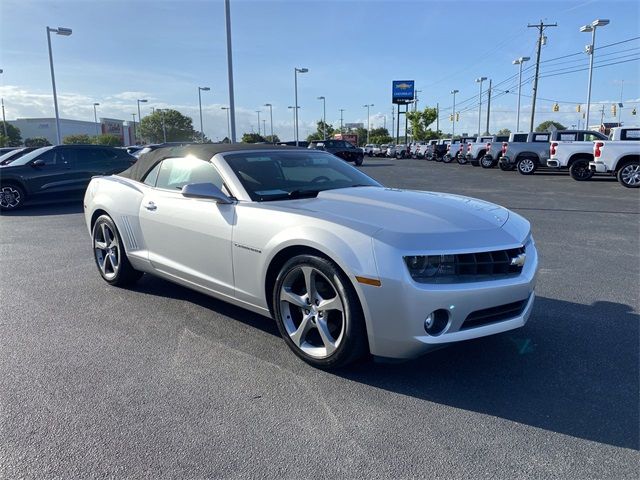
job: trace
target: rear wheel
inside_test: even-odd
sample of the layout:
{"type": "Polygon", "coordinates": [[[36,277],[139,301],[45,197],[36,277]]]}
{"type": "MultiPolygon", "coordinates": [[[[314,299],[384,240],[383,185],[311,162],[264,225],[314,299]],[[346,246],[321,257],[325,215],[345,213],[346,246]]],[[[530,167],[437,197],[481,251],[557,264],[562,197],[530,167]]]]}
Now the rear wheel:
{"type": "Polygon", "coordinates": [[[500,169],[503,171],[513,171],[515,168],[515,166],[513,165],[501,162],[498,163],[500,169]]]}
{"type": "Polygon", "coordinates": [[[282,268],[276,280],[273,295],[273,307],[276,323],[285,342],[297,356],[313,366],[326,369],[342,367],[364,356],[368,349],[365,324],[361,308],[356,294],[348,279],[332,261],[312,255],[299,255],[289,260],[282,268]]]}
{"type": "Polygon", "coordinates": [[[481,164],[482,168],[493,168],[494,164],[493,159],[487,157],[483,157],[480,161],[480,166],[481,164]]]}
{"type": "Polygon", "coordinates": [[[517,161],[516,166],[518,172],[524,175],[532,175],[537,170],[537,165],[534,159],[530,157],[522,157],[517,161]]]}
{"type": "Polygon", "coordinates": [[[354,162],[356,166],[359,166],[363,164],[364,156],[365,155],[357,155],[354,162]]]}
{"type": "Polygon", "coordinates": [[[589,180],[595,173],[589,169],[589,161],[586,159],[578,159],[572,163],[569,169],[570,174],[573,179],[577,181],[582,181],[589,180]]]}
{"type": "Polygon", "coordinates": [[[95,262],[103,279],[110,284],[116,286],[125,286],[133,284],[142,276],[142,272],[137,271],[133,268],[128,260],[122,241],[114,222],[108,215],[102,215],[95,222],[92,232],[92,239],[95,262]]]}
{"type": "Polygon", "coordinates": [[[458,164],[462,165],[467,164],[467,160],[465,156],[458,156],[457,159],[458,164]]]}
{"type": "Polygon", "coordinates": [[[618,170],[617,174],[617,178],[620,183],[625,187],[630,188],[636,188],[640,187],[640,161],[636,160],[628,163],[623,166],[618,170]]]}
{"type": "Polygon", "coordinates": [[[8,211],[15,210],[22,207],[26,198],[24,191],[21,187],[11,184],[3,184],[0,188],[0,211],[8,211]]]}

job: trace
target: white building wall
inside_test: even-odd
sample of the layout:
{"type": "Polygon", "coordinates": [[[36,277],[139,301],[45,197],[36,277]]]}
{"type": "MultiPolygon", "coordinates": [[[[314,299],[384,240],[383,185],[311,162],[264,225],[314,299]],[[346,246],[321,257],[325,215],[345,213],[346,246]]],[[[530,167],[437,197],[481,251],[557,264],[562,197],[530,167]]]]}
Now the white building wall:
{"type": "MultiPolygon", "coordinates": [[[[44,137],[52,144],[56,144],[57,140],[56,135],[56,125],[55,118],[37,118],[19,119],[7,122],[20,129],[22,139],[38,137],[44,137]]],[[[96,135],[96,124],[93,122],[82,121],[78,120],[60,119],[61,138],[71,135],[86,134],[92,136],[96,135]]],[[[98,125],[98,132],[100,132],[100,125],[98,125]]]]}

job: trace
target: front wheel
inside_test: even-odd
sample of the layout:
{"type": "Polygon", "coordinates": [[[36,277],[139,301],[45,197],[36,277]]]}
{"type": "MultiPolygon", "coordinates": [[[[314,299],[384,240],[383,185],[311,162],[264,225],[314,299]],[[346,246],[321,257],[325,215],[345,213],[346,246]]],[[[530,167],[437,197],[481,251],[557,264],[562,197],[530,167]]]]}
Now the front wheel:
{"type": "Polygon", "coordinates": [[[580,159],[574,162],[569,169],[570,174],[573,179],[577,181],[584,181],[588,180],[592,178],[595,173],[589,169],[589,161],[580,159]]]}
{"type": "Polygon", "coordinates": [[[366,330],[363,314],[356,294],[348,279],[332,261],[312,255],[299,255],[289,260],[282,268],[276,280],[273,295],[273,309],[276,322],[283,339],[294,353],[306,362],[316,367],[326,369],[338,368],[349,364],[364,356],[368,349],[366,330]]]}
{"type": "Polygon", "coordinates": [[[364,156],[365,155],[357,155],[354,162],[356,166],[359,166],[363,164],[364,156]]]}
{"type": "Polygon", "coordinates": [[[484,157],[480,160],[480,164],[482,168],[493,168],[494,164],[493,160],[490,158],[484,157]]]}
{"type": "Polygon", "coordinates": [[[457,159],[458,164],[463,165],[467,164],[467,160],[466,157],[462,156],[458,156],[457,159]]]}
{"type": "Polygon", "coordinates": [[[23,189],[17,185],[9,184],[3,184],[0,188],[0,211],[9,211],[18,209],[22,207],[26,198],[23,189]]]}
{"type": "Polygon", "coordinates": [[[537,168],[537,164],[532,158],[528,157],[520,158],[516,164],[516,167],[519,173],[523,175],[530,175],[534,174],[537,168]]]}
{"type": "Polygon", "coordinates": [[[502,162],[500,162],[498,163],[500,170],[505,171],[513,171],[515,167],[513,165],[506,163],[502,162]]]}
{"type": "Polygon", "coordinates": [[[108,283],[115,286],[125,286],[133,284],[142,276],[142,272],[135,270],[131,265],[128,259],[120,236],[113,220],[107,215],[102,215],[95,222],[92,232],[92,241],[95,261],[101,276],[108,283]]]}
{"type": "Polygon", "coordinates": [[[625,165],[618,170],[617,174],[617,178],[620,183],[625,187],[630,188],[636,188],[640,187],[640,161],[636,160],[625,165]]]}

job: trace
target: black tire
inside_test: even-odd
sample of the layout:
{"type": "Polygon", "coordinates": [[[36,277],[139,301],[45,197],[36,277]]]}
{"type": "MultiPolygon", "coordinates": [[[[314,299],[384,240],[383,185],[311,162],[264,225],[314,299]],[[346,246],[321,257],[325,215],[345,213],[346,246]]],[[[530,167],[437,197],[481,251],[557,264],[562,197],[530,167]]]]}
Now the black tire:
{"type": "Polygon", "coordinates": [[[572,163],[569,169],[569,172],[572,178],[577,181],[584,181],[588,180],[592,178],[595,173],[589,169],[589,159],[578,159],[572,163]]]}
{"type": "Polygon", "coordinates": [[[114,222],[108,215],[101,215],[95,222],[92,231],[92,236],[93,256],[100,274],[105,281],[113,286],[124,287],[134,284],[144,273],[133,269],[128,259],[122,239],[114,222]],[[114,266],[113,260],[108,259],[109,255],[106,255],[104,249],[99,247],[99,242],[104,242],[106,248],[109,246],[109,240],[116,240],[113,251],[116,259],[117,266],[114,266]],[[111,231],[111,235],[105,235],[105,228],[111,231]],[[110,267],[106,265],[109,263],[110,267]]]}
{"type": "MultiPolygon", "coordinates": [[[[312,255],[303,254],[292,258],[283,265],[276,279],[272,299],[273,311],[277,326],[285,342],[298,357],[313,366],[322,369],[334,369],[346,366],[364,357],[369,352],[364,316],[356,293],[348,278],[332,261],[312,255]],[[303,307],[281,300],[283,290],[294,292],[293,286],[287,286],[291,278],[297,278],[298,286],[302,267],[321,273],[319,277],[316,273],[314,284],[319,294],[329,286],[340,301],[344,312],[341,316],[340,327],[336,328],[335,324],[329,324],[332,320],[327,312],[325,325],[338,345],[332,353],[328,354],[326,350],[323,358],[313,356],[303,350],[304,345],[298,346],[293,339],[294,335],[288,331],[298,329],[302,323],[303,307]],[[335,338],[335,332],[341,333],[339,338],[335,338]]],[[[318,316],[311,321],[303,342],[312,347],[324,347],[316,322],[321,322],[318,316]]],[[[301,299],[305,296],[296,292],[301,299]]],[[[316,308],[308,302],[311,308],[316,308]]],[[[304,273],[302,281],[304,287],[304,273]]]]}
{"type": "Polygon", "coordinates": [[[374,156],[373,155],[373,154],[370,150],[367,155],[370,157],[374,156]]]}
{"type": "Polygon", "coordinates": [[[356,166],[359,166],[363,164],[364,156],[365,155],[359,155],[355,158],[354,162],[356,166]]]}
{"type": "Polygon", "coordinates": [[[640,160],[635,160],[627,161],[620,167],[616,173],[616,176],[620,184],[627,188],[636,188],[640,187],[640,160]]]}
{"type": "Polygon", "coordinates": [[[534,158],[530,157],[520,157],[516,163],[516,168],[520,174],[525,175],[533,175],[537,169],[537,162],[534,158]]]}
{"type": "Polygon", "coordinates": [[[501,162],[498,163],[500,170],[505,171],[512,171],[516,168],[515,167],[514,165],[501,162]]]}
{"type": "Polygon", "coordinates": [[[463,165],[467,164],[468,163],[466,157],[462,156],[458,156],[457,159],[458,164],[463,165]]]}
{"type": "Polygon", "coordinates": [[[484,158],[480,159],[480,166],[483,168],[493,168],[495,165],[495,163],[493,159],[491,159],[483,157],[484,158]]]}
{"type": "Polygon", "coordinates": [[[0,211],[12,211],[21,208],[26,200],[26,195],[23,188],[13,183],[3,183],[0,187],[0,211]]]}
{"type": "Polygon", "coordinates": [[[447,164],[452,162],[452,157],[448,155],[446,155],[442,158],[442,162],[447,164]]]}

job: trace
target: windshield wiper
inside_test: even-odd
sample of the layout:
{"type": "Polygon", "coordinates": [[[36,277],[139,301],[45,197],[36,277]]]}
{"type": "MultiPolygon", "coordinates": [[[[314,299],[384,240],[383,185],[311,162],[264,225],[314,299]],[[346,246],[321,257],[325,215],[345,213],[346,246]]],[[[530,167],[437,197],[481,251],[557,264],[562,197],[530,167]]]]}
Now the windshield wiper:
{"type": "Polygon", "coordinates": [[[298,189],[288,192],[287,197],[291,199],[301,198],[306,197],[316,197],[321,190],[313,190],[315,189],[307,190],[303,190],[298,189]]]}

